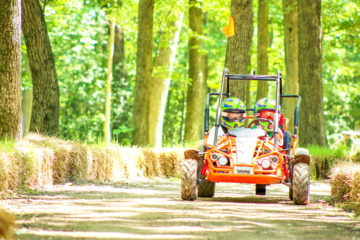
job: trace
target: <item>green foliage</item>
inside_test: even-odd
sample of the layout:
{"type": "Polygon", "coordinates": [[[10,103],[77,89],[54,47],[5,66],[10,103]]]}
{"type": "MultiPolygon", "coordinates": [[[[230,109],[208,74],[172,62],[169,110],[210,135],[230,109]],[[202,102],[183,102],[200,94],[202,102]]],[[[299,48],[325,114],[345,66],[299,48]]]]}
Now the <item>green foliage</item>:
{"type": "Polygon", "coordinates": [[[312,145],[314,146],[308,146],[306,147],[311,155],[310,169],[311,179],[319,179],[328,178],[330,174],[331,168],[337,164],[349,161],[349,154],[350,148],[346,146],[342,145],[337,146],[336,148],[332,148],[320,146],[312,145]]]}
{"type": "Polygon", "coordinates": [[[348,147],[344,146],[340,146],[337,148],[331,148],[313,145],[312,146],[308,146],[306,147],[309,151],[311,155],[316,156],[332,156],[336,158],[344,158],[348,156],[349,152],[350,149],[348,147]]]}
{"type": "Polygon", "coordinates": [[[323,27],[323,67],[324,89],[324,100],[325,115],[327,122],[327,130],[328,134],[340,133],[343,130],[360,129],[360,91],[359,87],[360,63],[359,51],[360,43],[359,34],[360,36],[360,15],[359,11],[360,3],[356,1],[345,0],[341,1],[328,0],[323,3],[322,21],[323,27]]]}
{"type": "Polygon", "coordinates": [[[0,138],[0,152],[10,153],[14,151],[15,144],[15,140],[6,138],[2,138],[1,140],[0,138]]]}
{"type": "MultiPolygon", "coordinates": [[[[107,53],[108,27],[107,20],[109,16],[115,16],[118,26],[122,28],[124,35],[125,63],[118,63],[114,68],[112,103],[112,140],[126,145],[132,143],[132,108],[136,69],[138,0],[126,1],[97,1],[54,0],[41,2],[45,9],[45,17],[55,59],[60,89],[60,137],[67,139],[77,139],[88,142],[96,142],[103,137],[104,111],[107,53]],[[126,68],[126,74],[118,74],[126,68]]],[[[360,27],[359,1],[346,0],[322,0],[324,103],[327,133],[334,139],[336,134],[342,131],[360,128],[360,90],[359,86],[360,64],[360,27]]],[[[163,132],[163,143],[168,146],[182,142],[186,104],[186,91],[188,83],[188,40],[191,33],[188,27],[188,1],[164,0],[156,0],[154,11],[154,42],[153,57],[155,61],[159,49],[160,37],[165,37],[169,29],[165,29],[165,22],[178,15],[173,13],[183,11],[185,14],[167,101],[163,132]]],[[[206,17],[203,25],[202,46],[202,53],[208,55],[208,92],[218,92],[225,59],[227,37],[220,31],[227,25],[230,14],[230,0],[209,1],[205,0],[200,3],[206,17]]],[[[286,82],[284,57],[283,14],[281,1],[269,0],[269,25],[271,44],[269,48],[269,74],[275,74],[280,69],[286,82]]],[[[256,51],[257,37],[257,1],[253,1],[254,31],[251,49],[251,64],[248,69],[257,69],[256,51]]],[[[26,48],[23,44],[22,81],[23,89],[31,88],[30,72],[26,67],[26,48]]],[[[217,102],[214,100],[210,102],[213,108],[210,123],[214,120],[217,102]]],[[[252,93],[256,91],[256,84],[252,83],[250,89],[252,93]]],[[[248,107],[252,107],[256,101],[253,96],[248,107]]],[[[269,96],[274,96],[274,88],[270,87],[269,96]]],[[[320,149],[319,152],[334,153],[320,149]]]]}

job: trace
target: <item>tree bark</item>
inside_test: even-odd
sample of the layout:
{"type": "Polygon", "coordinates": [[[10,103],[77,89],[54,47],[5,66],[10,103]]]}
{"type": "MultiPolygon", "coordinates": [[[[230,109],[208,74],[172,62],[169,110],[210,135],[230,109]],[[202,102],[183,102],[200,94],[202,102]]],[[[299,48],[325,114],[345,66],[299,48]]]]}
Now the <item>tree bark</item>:
{"type": "MultiPolygon", "coordinates": [[[[112,122],[111,120],[112,126],[110,127],[114,130],[117,129],[121,126],[125,126],[128,121],[128,110],[130,107],[129,100],[129,96],[124,93],[131,83],[127,80],[127,70],[125,56],[125,51],[124,30],[121,26],[116,24],[115,27],[115,40],[114,44],[113,67],[112,95],[112,122]]],[[[121,138],[121,134],[115,136],[121,138]]]]}
{"type": "MultiPolygon", "coordinates": [[[[253,21],[252,4],[252,0],[231,0],[231,15],[233,16],[235,24],[235,35],[228,38],[226,57],[225,66],[229,69],[230,73],[239,74],[247,74],[248,65],[250,61],[250,55],[249,55],[251,43],[251,39],[253,34],[253,21]]],[[[248,83],[247,81],[230,81],[230,93],[232,97],[237,97],[246,102],[246,91],[248,83]]]]}
{"type": "Polygon", "coordinates": [[[300,125],[299,141],[300,145],[304,146],[312,144],[323,146],[327,145],[325,129],[325,125],[323,101],[322,65],[321,40],[321,0],[308,1],[304,0],[298,0],[298,11],[299,56],[299,91],[302,98],[300,113],[300,125]]]}
{"type": "Polygon", "coordinates": [[[46,26],[43,12],[40,6],[39,0],[23,0],[22,4],[23,16],[23,32],[27,49],[28,57],[31,71],[33,88],[33,104],[31,120],[30,131],[35,131],[47,135],[57,135],[59,130],[59,89],[55,66],[54,59],[46,26]]]}
{"type": "Polygon", "coordinates": [[[107,77],[106,92],[105,109],[105,113],[104,134],[104,138],[107,145],[109,145],[111,140],[111,127],[110,129],[111,123],[111,91],[112,73],[113,65],[114,43],[114,39],[115,25],[114,18],[109,21],[110,29],[110,34],[108,44],[108,70],[107,77]]]}
{"type": "Polygon", "coordinates": [[[124,34],[124,30],[121,26],[116,24],[115,27],[114,51],[113,62],[113,67],[114,77],[113,75],[114,81],[117,77],[120,80],[125,79],[126,81],[126,64],[125,59],[124,34]]]}
{"type": "MultiPolygon", "coordinates": [[[[203,78],[204,78],[203,82],[203,86],[201,87],[202,91],[201,96],[202,94],[203,98],[198,100],[202,100],[201,105],[205,110],[206,103],[206,99],[208,91],[207,83],[209,70],[208,61],[208,53],[206,53],[202,55],[202,66],[203,78]]],[[[207,13],[205,12],[203,12],[202,17],[202,23],[205,28],[207,25],[207,13]]],[[[200,133],[202,134],[204,131],[204,120],[202,120],[201,124],[200,125],[200,133]]],[[[202,115],[202,119],[204,119],[205,119],[205,113],[204,109],[202,115]]],[[[208,37],[204,34],[203,32],[203,36],[206,37],[208,37]]],[[[201,134],[201,138],[203,137],[201,134]]]]}
{"type": "MultiPolygon", "coordinates": [[[[269,44],[268,39],[269,41],[268,19],[269,9],[268,4],[268,0],[258,0],[258,33],[257,56],[258,74],[263,75],[268,75],[268,50],[269,44]]],[[[257,93],[256,100],[267,97],[268,95],[268,81],[257,81],[257,93]]]]}
{"type": "Polygon", "coordinates": [[[139,4],[138,19],[138,34],[137,47],[136,70],[136,74],[135,93],[133,105],[133,124],[135,128],[133,135],[133,142],[135,145],[144,146],[149,144],[149,130],[148,132],[149,124],[149,95],[150,93],[149,84],[152,80],[152,51],[153,29],[153,18],[154,0],[140,0],[139,4]]]}
{"type": "Polygon", "coordinates": [[[175,61],[176,52],[178,44],[182,21],[183,21],[183,12],[179,13],[173,10],[172,15],[168,16],[168,20],[165,26],[163,34],[161,35],[159,44],[160,46],[158,55],[154,64],[153,78],[150,87],[152,91],[150,95],[149,116],[149,140],[150,146],[158,148],[162,146],[162,137],[163,123],[165,112],[167,98],[171,79],[171,74],[173,69],[173,65],[175,61]]]}
{"type": "Polygon", "coordinates": [[[31,119],[31,115],[33,98],[33,93],[32,89],[25,89],[22,94],[22,110],[24,122],[24,126],[23,127],[24,131],[24,135],[26,135],[29,131],[31,119]]]}
{"type": "Polygon", "coordinates": [[[0,91],[0,139],[4,138],[19,139],[21,136],[22,111],[21,113],[21,0],[0,0],[1,11],[0,12],[0,91]]]}
{"type": "MultiPolygon", "coordinates": [[[[298,62],[298,26],[297,28],[298,17],[297,0],[283,0],[284,24],[284,34],[285,56],[285,64],[286,70],[284,90],[284,94],[298,94],[299,92],[298,62]]],[[[294,114],[295,108],[297,101],[296,99],[284,99],[283,105],[284,115],[290,120],[289,123],[288,128],[292,133],[294,130],[294,114]]]]}
{"type": "Polygon", "coordinates": [[[189,81],[187,92],[186,108],[185,125],[185,132],[184,139],[186,143],[195,143],[200,139],[200,135],[201,125],[203,122],[203,117],[204,107],[202,103],[205,98],[204,94],[204,76],[202,64],[202,56],[200,52],[201,48],[201,41],[199,37],[202,33],[202,11],[200,6],[199,8],[200,2],[197,0],[189,0],[190,7],[189,8],[189,26],[192,31],[192,35],[189,41],[188,47],[189,51],[189,81]]]}

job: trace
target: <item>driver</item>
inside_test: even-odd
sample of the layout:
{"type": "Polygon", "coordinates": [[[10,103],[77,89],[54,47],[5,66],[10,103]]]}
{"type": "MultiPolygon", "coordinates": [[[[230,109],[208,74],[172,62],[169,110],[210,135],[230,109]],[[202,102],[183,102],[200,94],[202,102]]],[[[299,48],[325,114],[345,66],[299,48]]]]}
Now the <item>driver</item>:
{"type": "MultiPolygon", "coordinates": [[[[223,102],[221,106],[221,117],[220,122],[221,126],[218,131],[218,138],[224,136],[228,131],[228,130],[236,128],[243,127],[246,114],[246,107],[245,105],[240,99],[236,98],[228,98],[223,101],[223,102]]],[[[207,143],[213,145],[214,141],[215,129],[215,125],[210,131],[207,141],[207,143]]]]}
{"type": "MultiPolygon", "coordinates": [[[[274,128],[274,117],[276,106],[276,102],[274,99],[262,98],[256,102],[254,109],[254,113],[255,117],[260,120],[257,123],[257,127],[267,131],[269,137],[272,137],[274,128]],[[269,120],[270,121],[265,121],[265,120],[269,120]]],[[[278,143],[279,145],[283,145],[283,134],[281,130],[282,129],[279,129],[278,136],[278,143]]],[[[280,111],[280,107],[279,105],[279,110],[277,111],[280,111]]]]}

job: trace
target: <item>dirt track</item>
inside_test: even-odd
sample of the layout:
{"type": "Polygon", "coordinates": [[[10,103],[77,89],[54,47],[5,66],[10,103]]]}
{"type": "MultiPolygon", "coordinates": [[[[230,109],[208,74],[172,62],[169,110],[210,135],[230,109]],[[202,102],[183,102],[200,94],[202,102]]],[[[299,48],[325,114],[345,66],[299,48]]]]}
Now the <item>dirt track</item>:
{"type": "Polygon", "coordinates": [[[148,181],[116,184],[112,185],[83,185],[77,186],[69,184],[50,187],[43,190],[20,196],[15,199],[3,201],[3,207],[17,215],[18,228],[17,233],[18,239],[227,239],[343,239],[360,239],[360,221],[353,218],[350,214],[329,206],[322,201],[329,193],[330,189],[327,183],[311,183],[311,195],[312,203],[307,206],[295,206],[288,199],[288,187],[281,185],[273,185],[267,188],[267,196],[254,196],[254,185],[242,184],[217,184],[214,198],[203,198],[193,202],[187,202],[180,199],[180,183],[176,180],[161,180],[155,181],[148,181]]]}

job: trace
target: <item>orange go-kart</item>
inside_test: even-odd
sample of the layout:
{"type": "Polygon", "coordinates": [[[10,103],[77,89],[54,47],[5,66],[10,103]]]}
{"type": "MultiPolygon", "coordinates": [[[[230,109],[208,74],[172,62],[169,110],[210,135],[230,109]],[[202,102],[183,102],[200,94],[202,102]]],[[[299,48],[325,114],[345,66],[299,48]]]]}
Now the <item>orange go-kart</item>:
{"type": "MultiPolygon", "coordinates": [[[[215,182],[227,182],[255,184],[255,194],[260,195],[266,195],[266,185],[282,183],[289,187],[289,197],[296,204],[309,204],[309,188],[310,184],[309,169],[310,157],[306,149],[297,149],[298,112],[300,103],[300,95],[286,95],[282,93],[282,78],[280,72],[275,76],[263,75],[243,75],[231,74],[225,69],[223,75],[220,93],[208,93],[205,114],[205,127],[203,151],[191,149],[184,151],[185,158],[182,164],[181,187],[181,199],[186,200],[195,200],[199,197],[213,197],[215,192],[215,182]],[[254,128],[258,121],[268,121],[270,120],[256,118],[250,114],[246,117],[250,122],[246,127],[229,130],[225,136],[218,137],[218,130],[220,126],[221,104],[224,96],[229,96],[229,80],[242,81],[276,81],[276,108],[274,117],[272,138],[267,132],[259,128],[254,128]],[[284,98],[298,98],[294,114],[294,134],[290,133],[287,128],[287,120],[279,110],[284,98]],[[215,125],[215,135],[209,140],[209,103],[210,96],[218,96],[219,100],[217,109],[215,125]],[[227,89],[224,93],[225,80],[227,89]]],[[[254,109],[247,109],[248,114],[254,109]]]]}

